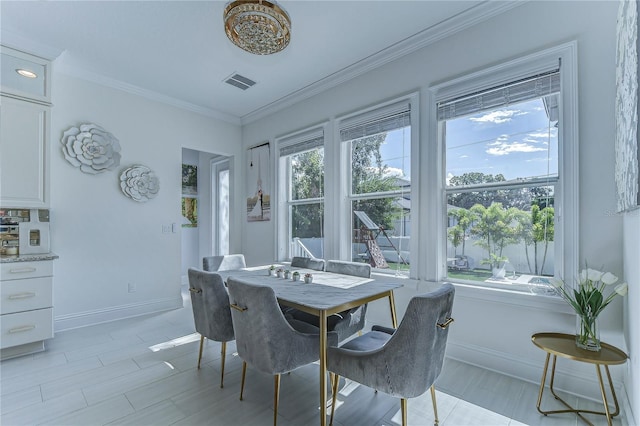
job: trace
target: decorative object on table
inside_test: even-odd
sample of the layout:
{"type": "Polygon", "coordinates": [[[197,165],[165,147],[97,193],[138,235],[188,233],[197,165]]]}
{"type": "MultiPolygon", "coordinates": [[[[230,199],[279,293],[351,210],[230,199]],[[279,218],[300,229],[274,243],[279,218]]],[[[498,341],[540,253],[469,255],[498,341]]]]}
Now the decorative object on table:
{"type": "Polygon", "coordinates": [[[295,281],[299,281],[300,275],[298,271],[294,271],[292,274],[292,279],[295,283],[295,281]]]}
{"type": "Polygon", "coordinates": [[[638,54],[638,3],[634,1],[620,1],[617,22],[616,86],[615,116],[616,120],[615,151],[616,155],[615,168],[615,174],[617,189],[617,212],[632,210],[640,205],[640,173],[639,169],[640,155],[640,149],[638,137],[638,71],[639,67],[638,54]]]}
{"type": "Polygon", "coordinates": [[[125,196],[126,196],[137,202],[145,202],[155,197],[159,191],[159,180],[153,171],[149,167],[142,165],[134,165],[127,168],[120,174],[120,187],[125,196]]]}
{"type": "Polygon", "coordinates": [[[268,269],[267,271],[269,276],[272,276],[273,275],[275,270],[275,266],[273,265],[271,265],[268,269]]]}
{"type": "Polygon", "coordinates": [[[262,144],[248,149],[249,152],[247,158],[248,162],[247,167],[247,196],[246,200],[247,206],[247,221],[251,222],[256,221],[270,221],[270,191],[269,189],[270,175],[269,161],[270,157],[270,146],[268,141],[262,144]]]}
{"type": "Polygon", "coordinates": [[[304,281],[307,285],[308,284],[312,283],[313,279],[313,275],[310,273],[306,273],[304,276],[304,281]]]}
{"type": "Polygon", "coordinates": [[[198,185],[197,176],[197,166],[194,165],[182,164],[182,191],[183,195],[198,195],[197,183],[198,185]]]}
{"type": "Polygon", "coordinates": [[[278,268],[280,269],[277,269],[276,274],[278,278],[283,278],[284,276],[284,270],[282,268],[278,268]]]}
{"type": "Polygon", "coordinates": [[[182,212],[183,220],[182,227],[193,228],[198,227],[197,199],[198,198],[182,197],[182,212]]]}
{"type": "Polygon", "coordinates": [[[82,172],[89,174],[96,174],[117,168],[119,166],[121,157],[120,152],[121,148],[118,140],[115,136],[96,124],[86,123],[76,127],[71,127],[63,133],[61,140],[62,148],[65,159],[75,167],[79,167],[82,172]]]}
{"type": "Polygon", "coordinates": [[[628,287],[627,283],[617,284],[605,298],[606,289],[618,281],[618,277],[609,272],[603,272],[585,267],[579,274],[579,281],[574,286],[570,286],[558,279],[550,279],[560,296],[573,308],[577,315],[576,322],[576,345],[581,348],[592,351],[599,351],[601,347],[599,335],[598,316],[617,295],[623,296],[627,294],[628,287]]]}
{"type": "Polygon", "coordinates": [[[258,55],[267,55],[279,52],[288,46],[290,41],[291,29],[291,21],[287,12],[274,1],[258,0],[244,0],[229,2],[224,10],[223,21],[226,35],[233,44],[250,53],[258,55]]]}
{"type": "Polygon", "coordinates": [[[287,270],[284,271],[284,277],[285,279],[289,279],[291,276],[291,271],[287,269],[287,270]]]}

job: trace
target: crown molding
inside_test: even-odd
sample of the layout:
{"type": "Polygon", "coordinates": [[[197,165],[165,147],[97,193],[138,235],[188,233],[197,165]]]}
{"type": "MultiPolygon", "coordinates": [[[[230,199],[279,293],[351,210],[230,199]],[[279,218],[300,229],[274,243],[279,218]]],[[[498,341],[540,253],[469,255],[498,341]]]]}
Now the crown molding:
{"type": "Polygon", "coordinates": [[[488,0],[457,15],[432,26],[355,63],[320,80],[253,111],[241,117],[241,124],[246,125],[325,91],[370,71],[409,54],[454,34],[474,26],[482,22],[528,2],[530,0],[512,0],[508,1],[488,0]]]}
{"type": "Polygon", "coordinates": [[[2,45],[19,51],[51,61],[55,60],[59,56],[64,52],[64,50],[33,41],[15,33],[3,29],[0,34],[0,41],[2,45]]]}
{"type": "Polygon", "coordinates": [[[181,109],[197,113],[209,117],[217,119],[236,125],[241,125],[241,121],[239,117],[212,109],[193,104],[185,101],[134,85],[89,71],[81,67],[72,65],[63,54],[55,63],[55,71],[80,79],[135,95],[154,101],[172,106],[181,109]]]}

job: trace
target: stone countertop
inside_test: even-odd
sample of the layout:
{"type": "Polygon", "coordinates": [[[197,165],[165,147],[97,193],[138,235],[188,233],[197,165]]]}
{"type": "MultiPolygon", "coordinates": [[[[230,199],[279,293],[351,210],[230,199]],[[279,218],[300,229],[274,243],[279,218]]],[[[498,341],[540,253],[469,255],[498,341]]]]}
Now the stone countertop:
{"type": "Polygon", "coordinates": [[[4,255],[0,255],[0,263],[11,263],[22,262],[43,261],[54,260],[60,257],[54,253],[50,253],[36,254],[4,255]]]}

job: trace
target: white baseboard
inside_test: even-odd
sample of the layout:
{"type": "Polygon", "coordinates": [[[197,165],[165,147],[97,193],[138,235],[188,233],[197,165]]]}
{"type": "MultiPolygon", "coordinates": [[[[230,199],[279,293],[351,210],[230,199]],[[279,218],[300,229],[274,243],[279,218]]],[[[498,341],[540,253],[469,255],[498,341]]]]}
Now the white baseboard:
{"type": "MultiPolygon", "coordinates": [[[[541,355],[540,361],[519,358],[512,355],[482,347],[452,342],[448,340],[446,356],[452,359],[533,383],[539,386],[543,370],[545,357],[541,355]]],[[[558,356],[554,385],[554,389],[561,391],[597,402],[602,404],[602,400],[595,370],[592,365],[566,360],[558,356]],[[590,367],[582,371],[585,366],[590,367]]],[[[627,395],[622,383],[612,370],[613,383],[617,395],[627,395]]],[[[546,380],[548,386],[550,378],[550,372],[548,372],[546,380]]],[[[604,379],[607,390],[606,376],[603,372],[604,379]]],[[[551,370],[551,361],[548,369],[551,370]]]]}
{"type": "Polygon", "coordinates": [[[160,299],[124,305],[102,309],[58,316],[54,318],[54,330],[58,332],[117,320],[170,310],[181,308],[183,307],[183,300],[181,297],[160,299]]]}

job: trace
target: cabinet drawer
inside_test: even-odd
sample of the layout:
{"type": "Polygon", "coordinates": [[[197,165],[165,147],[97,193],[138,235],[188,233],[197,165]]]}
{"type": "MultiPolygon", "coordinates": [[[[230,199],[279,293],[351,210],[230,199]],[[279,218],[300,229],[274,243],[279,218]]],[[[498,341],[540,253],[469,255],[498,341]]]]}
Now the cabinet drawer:
{"type": "Polygon", "coordinates": [[[48,260],[46,261],[24,262],[13,262],[0,264],[0,280],[4,281],[6,280],[23,279],[37,277],[45,277],[53,275],[53,260],[48,260]]]}
{"type": "Polygon", "coordinates": [[[23,280],[3,281],[0,285],[0,314],[7,314],[17,312],[44,308],[48,308],[52,306],[52,277],[42,277],[23,280]]]}
{"type": "Polygon", "coordinates": [[[53,321],[52,308],[2,315],[1,320],[0,348],[10,347],[47,339],[53,337],[53,321]]]}

